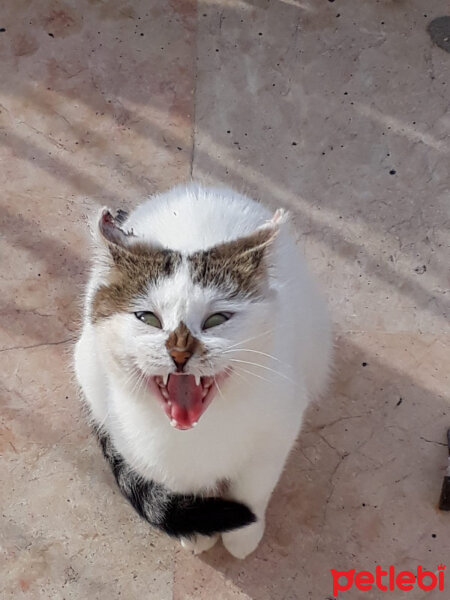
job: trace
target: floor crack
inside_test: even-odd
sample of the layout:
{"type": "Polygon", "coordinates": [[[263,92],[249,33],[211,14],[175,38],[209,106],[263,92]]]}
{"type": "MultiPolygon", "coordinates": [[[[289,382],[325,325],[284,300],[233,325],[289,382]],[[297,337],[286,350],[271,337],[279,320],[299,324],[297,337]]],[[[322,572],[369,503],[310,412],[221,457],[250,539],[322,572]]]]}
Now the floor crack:
{"type": "Polygon", "coordinates": [[[55,346],[64,344],[75,340],[75,337],[71,337],[66,339],[54,342],[46,342],[25,346],[16,346],[0,349],[0,353],[16,350],[25,350],[30,349],[47,346],[55,346]]]}
{"type": "Polygon", "coordinates": [[[193,178],[194,166],[196,146],[196,128],[197,106],[197,97],[198,59],[198,38],[199,16],[199,9],[197,5],[196,31],[195,29],[195,48],[193,60],[194,62],[193,66],[194,80],[193,100],[192,121],[192,128],[191,143],[192,147],[190,165],[190,175],[191,181],[193,178]]]}
{"type": "Polygon", "coordinates": [[[428,443],[431,443],[439,445],[446,447],[447,447],[447,443],[431,440],[427,439],[422,436],[420,436],[420,439],[428,443]]]}

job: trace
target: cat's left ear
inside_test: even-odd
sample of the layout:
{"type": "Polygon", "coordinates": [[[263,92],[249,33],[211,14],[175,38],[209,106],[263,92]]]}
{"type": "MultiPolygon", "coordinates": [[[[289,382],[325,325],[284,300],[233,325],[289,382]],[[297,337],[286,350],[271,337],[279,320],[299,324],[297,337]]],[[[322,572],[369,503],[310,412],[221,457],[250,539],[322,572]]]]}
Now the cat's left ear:
{"type": "Polygon", "coordinates": [[[278,208],[270,220],[265,223],[248,236],[237,241],[241,247],[241,257],[244,256],[248,252],[256,252],[262,255],[272,244],[277,237],[283,224],[287,222],[289,218],[288,212],[282,208],[278,208]]]}
{"type": "Polygon", "coordinates": [[[264,259],[278,235],[282,225],[288,218],[287,212],[282,209],[278,209],[274,214],[272,218],[256,229],[253,233],[229,242],[225,242],[206,251],[203,251],[193,256],[206,257],[210,264],[216,264],[218,268],[211,268],[208,272],[213,273],[217,271],[225,272],[232,271],[243,281],[257,278],[262,275],[261,267],[264,265],[264,259]]]}
{"type": "Polygon", "coordinates": [[[287,223],[290,218],[289,212],[282,208],[278,208],[273,215],[271,220],[262,226],[263,228],[266,227],[273,230],[275,237],[277,236],[279,232],[281,227],[286,223],[287,223]]]}

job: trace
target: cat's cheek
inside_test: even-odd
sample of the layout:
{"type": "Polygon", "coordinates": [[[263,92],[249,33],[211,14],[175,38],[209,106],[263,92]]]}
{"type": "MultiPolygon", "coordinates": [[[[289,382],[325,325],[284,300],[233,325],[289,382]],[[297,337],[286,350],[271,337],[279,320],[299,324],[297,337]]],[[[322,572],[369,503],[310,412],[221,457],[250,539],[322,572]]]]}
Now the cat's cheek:
{"type": "Polygon", "coordinates": [[[233,531],[222,534],[223,544],[230,554],[239,559],[244,559],[256,549],[264,534],[265,524],[264,520],[259,519],[255,523],[233,531]]]}

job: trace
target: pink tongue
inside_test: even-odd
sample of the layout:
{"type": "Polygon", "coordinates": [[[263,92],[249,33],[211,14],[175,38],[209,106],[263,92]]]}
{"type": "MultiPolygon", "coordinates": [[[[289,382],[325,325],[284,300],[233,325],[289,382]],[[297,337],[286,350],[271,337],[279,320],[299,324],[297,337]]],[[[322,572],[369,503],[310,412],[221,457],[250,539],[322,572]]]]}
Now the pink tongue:
{"type": "Polygon", "coordinates": [[[196,386],[194,375],[179,375],[171,374],[168,381],[167,388],[169,395],[169,400],[172,404],[171,409],[171,418],[175,420],[177,424],[183,427],[191,427],[197,422],[203,411],[206,408],[202,400],[203,390],[202,385],[196,386]]]}

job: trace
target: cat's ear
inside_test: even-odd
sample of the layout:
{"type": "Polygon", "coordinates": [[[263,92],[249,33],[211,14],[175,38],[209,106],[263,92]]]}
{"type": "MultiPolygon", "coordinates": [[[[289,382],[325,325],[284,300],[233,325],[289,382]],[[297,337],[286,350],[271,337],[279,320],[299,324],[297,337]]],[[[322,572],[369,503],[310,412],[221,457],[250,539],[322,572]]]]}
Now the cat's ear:
{"type": "Polygon", "coordinates": [[[117,211],[116,216],[107,208],[103,208],[98,214],[95,223],[92,228],[96,255],[100,265],[102,265],[108,270],[114,266],[120,266],[136,254],[143,250],[138,237],[134,235],[133,230],[126,230],[126,223],[127,213],[121,210],[117,211]]]}
{"type": "MultiPolygon", "coordinates": [[[[278,235],[283,224],[287,222],[289,217],[288,212],[282,208],[278,208],[273,215],[271,219],[257,229],[253,235],[262,239],[262,248],[266,248],[269,247],[278,235]]],[[[258,247],[257,243],[255,250],[258,247]]]]}
{"type": "Polygon", "coordinates": [[[235,260],[242,260],[251,255],[258,258],[259,262],[278,236],[281,227],[288,219],[288,213],[283,208],[277,209],[272,218],[257,229],[250,235],[240,238],[232,242],[221,245],[222,251],[233,254],[235,260]]]}
{"type": "Polygon", "coordinates": [[[124,211],[119,210],[114,218],[109,209],[103,207],[98,220],[97,233],[98,231],[97,239],[104,244],[109,245],[111,244],[119,248],[128,249],[134,237],[135,237],[132,231],[125,231],[120,227],[126,219],[127,215],[124,211]]]}
{"type": "Polygon", "coordinates": [[[275,212],[268,224],[279,228],[280,227],[289,220],[290,216],[289,212],[282,208],[278,208],[275,212]]]}
{"type": "Polygon", "coordinates": [[[231,241],[222,243],[207,250],[198,252],[189,258],[192,265],[194,282],[206,286],[214,286],[222,288],[232,294],[241,293],[245,295],[260,295],[267,290],[267,279],[271,248],[280,231],[282,224],[287,220],[288,216],[284,210],[280,209],[275,212],[272,218],[250,234],[231,241]]]}
{"type": "Polygon", "coordinates": [[[138,265],[150,272],[156,270],[161,270],[161,265],[172,264],[173,257],[159,245],[145,241],[134,234],[133,230],[126,227],[127,213],[119,209],[114,217],[109,208],[103,208],[99,215],[94,234],[98,262],[108,270],[116,266],[121,272],[130,271],[135,276],[134,268],[138,265]]]}

